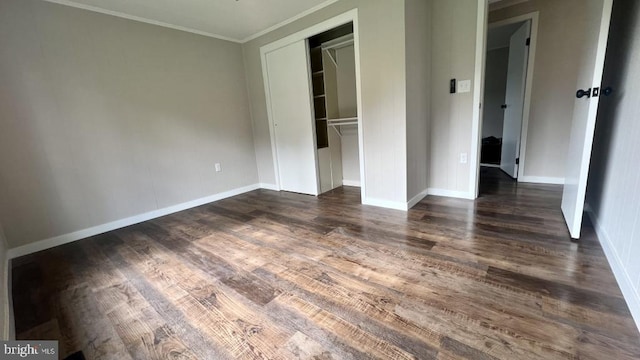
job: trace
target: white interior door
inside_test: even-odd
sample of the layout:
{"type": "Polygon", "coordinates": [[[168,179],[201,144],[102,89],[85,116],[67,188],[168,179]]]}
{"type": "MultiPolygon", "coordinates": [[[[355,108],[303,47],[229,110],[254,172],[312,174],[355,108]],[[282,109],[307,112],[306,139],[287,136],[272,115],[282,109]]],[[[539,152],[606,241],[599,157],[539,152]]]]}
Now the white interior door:
{"type": "MultiPolygon", "coordinates": [[[[598,106],[599,96],[575,98],[572,126],[567,157],[567,162],[562,202],[562,211],[572,238],[578,239],[580,235],[590,160],[598,106]]],[[[603,71],[613,0],[584,0],[582,6],[587,8],[587,18],[582,29],[585,33],[583,52],[575,54],[575,60],[580,72],[579,73],[577,88],[586,90],[600,87],[603,71]]]]}
{"type": "Polygon", "coordinates": [[[266,54],[266,65],[268,81],[270,113],[274,128],[279,180],[281,190],[314,195],[318,195],[318,184],[315,136],[315,128],[312,111],[312,94],[310,86],[308,52],[306,40],[302,40],[270,52],[266,54]]]}
{"type": "Polygon", "coordinates": [[[501,169],[512,177],[517,179],[518,169],[517,159],[519,158],[524,102],[525,87],[529,50],[527,43],[531,30],[530,21],[527,21],[511,36],[510,41],[507,77],[506,96],[505,100],[506,108],[504,118],[501,157],[501,161],[500,165],[501,169]]]}

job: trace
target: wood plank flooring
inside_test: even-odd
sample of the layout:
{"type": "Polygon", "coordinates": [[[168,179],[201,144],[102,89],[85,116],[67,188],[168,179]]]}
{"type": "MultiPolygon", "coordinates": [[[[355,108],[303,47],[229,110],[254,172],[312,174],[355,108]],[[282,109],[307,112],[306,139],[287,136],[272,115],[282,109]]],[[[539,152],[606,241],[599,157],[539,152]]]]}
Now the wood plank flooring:
{"type": "Polygon", "coordinates": [[[88,359],[584,359],[640,359],[640,337],[592,229],[586,226],[581,242],[570,241],[560,210],[561,186],[517,185],[494,169],[483,169],[482,195],[476,202],[429,196],[407,213],[360,205],[359,189],[344,187],[318,197],[259,190],[13,260],[13,300],[18,339],[58,339],[64,355],[82,350],[88,359]]]}

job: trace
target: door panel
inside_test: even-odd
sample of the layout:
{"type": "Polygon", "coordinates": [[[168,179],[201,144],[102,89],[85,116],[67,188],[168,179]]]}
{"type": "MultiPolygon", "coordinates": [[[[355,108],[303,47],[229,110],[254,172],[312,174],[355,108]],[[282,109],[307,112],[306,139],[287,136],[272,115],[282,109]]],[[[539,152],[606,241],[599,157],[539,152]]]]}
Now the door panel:
{"type": "MultiPolygon", "coordinates": [[[[584,97],[580,99],[574,97],[575,101],[572,126],[567,157],[567,162],[562,202],[562,209],[571,237],[575,239],[579,239],[583,213],[587,182],[599,97],[584,97]]],[[[582,6],[587,8],[587,16],[585,24],[581,31],[585,31],[585,40],[582,52],[575,55],[575,60],[579,70],[578,83],[576,89],[585,89],[600,87],[602,76],[613,0],[584,0],[582,6]]]]}
{"type": "Polygon", "coordinates": [[[517,178],[518,170],[518,166],[515,160],[519,157],[524,103],[525,88],[529,49],[526,43],[530,35],[531,26],[528,20],[511,36],[510,41],[507,80],[505,104],[507,105],[504,117],[501,158],[500,168],[513,178],[517,178]]]}
{"type": "Polygon", "coordinates": [[[314,195],[318,195],[317,167],[316,158],[315,129],[312,111],[310,83],[308,65],[308,51],[305,39],[265,54],[269,90],[270,108],[274,129],[280,186],[282,190],[314,195]]]}

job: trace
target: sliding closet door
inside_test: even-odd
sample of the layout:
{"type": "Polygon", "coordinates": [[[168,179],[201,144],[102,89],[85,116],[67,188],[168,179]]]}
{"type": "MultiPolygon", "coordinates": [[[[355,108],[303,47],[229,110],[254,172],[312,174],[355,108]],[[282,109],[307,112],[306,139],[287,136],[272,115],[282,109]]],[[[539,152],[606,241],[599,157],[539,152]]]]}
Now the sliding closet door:
{"type": "Polygon", "coordinates": [[[266,54],[266,64],[268,88],[268,103],[275,134],[276,152],[281,190],[314,195],[318,195],[318,188],[316,158],[315,129],[312,112],[310,81],[308,66],[308,51],[305,39],[270,52],[266,54]]]}

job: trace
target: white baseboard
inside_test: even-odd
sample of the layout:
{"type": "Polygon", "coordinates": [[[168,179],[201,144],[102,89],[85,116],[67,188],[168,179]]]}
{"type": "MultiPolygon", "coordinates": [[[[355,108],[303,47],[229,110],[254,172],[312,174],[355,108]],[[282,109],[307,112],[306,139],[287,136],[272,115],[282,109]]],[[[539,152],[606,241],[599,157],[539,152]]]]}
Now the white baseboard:
{"type": "Polygon", "coordinates": [[[360,187],[361,186],[361,182],[358,180],[347,180],[343,179],[342,182],[343,185],[346,186],[360,187]]]}
{"type": "Polygon", "coordinates": [[[369,198],[362,199],[362,204],[392,209],[406,211],[408,210],[407,203],[401,202],[369,198]]]}
{"type": "Polygon", "coordinates": [[[640,296],[633,282],[629,276],[621,260],[606,231],[598,221],[598,217],[590,206],[585,206],[587,213],[593,224],[596,234],[605,254],[609,264],[620,288],[637,327],[640,331],[640,296]]]}
{"type": "Polygon", "coordinates": [[[42,240],[14,248],[8,250],[8,257],[11,259],[26,255],[85,238],[121,228],[163,216],[234,196],[251,191],[255,190],[261,187],[258,183],[248,186],[242,187],[187,202],[156,210],[92,227],[42,240]]]}
{"type": "Polygon", "coordinates": [[[0,335],[2,340],[9,340],[10,328],[10,315],[11,307],[9,306],[10,302],[9,300],[11,297],[11,290],[9,280],[9,275],[10,271],[9,266],[9,261],[7,255],[2,259],[3,273],[2,283],[3,293],[3,298],[0,300],[2,304],[3,315],[2,322],[2,331],[0,335]]]}
{"type": "Polygon", "coordinates": [[[564,185],[565,179],[563,178],[549,177],[527,176],[522,176],[518,178],[518,182],[529,183],[549,184],[560,185],[564,185]]]}
{"type": "Polygon", "coordinates": [[[2,250],[0,257],[0,261],[2,268],[2,277],[0,280],[0,284],[2,288],[0,291],[1,296],[0,301],[0,305],[2,308],[2,317],[0,320],[0,340],[12,340],[13,328],[11,298],[11,274],[10,263],[8,255],[7,244],[2,226],[0,223],[0,239],[2,250]]]}
{"type": "Polygon", "coordinates": [[[280,191],[280,190],[277,185],[273,184],[263,183],[258,184],[259,188],[263,189],[276,191],[280,191]]]}
{"type": "Polygon", "coordinates": [[[481,163],[480,163],[481,168],[482,167],[499,168],[500,168],[500,165],[498,164],[481,163]]]}
{"type": "Polygon", "coordinates": [[[427,193],[428,195],[448,197],[464,199],[471,200],[475,200],[475,196],[469,192],[449,190],[445,189],[432,188],[428,188],[427,193]]]}
{"type": "Polygon", "coordinates": [[[428,192],[428,189],[426,189],[422,191],[409,200],[407,204],[407,209],[410,209],[423,199],[423,198],[427,196],[428,192]]]}

